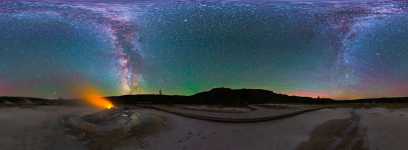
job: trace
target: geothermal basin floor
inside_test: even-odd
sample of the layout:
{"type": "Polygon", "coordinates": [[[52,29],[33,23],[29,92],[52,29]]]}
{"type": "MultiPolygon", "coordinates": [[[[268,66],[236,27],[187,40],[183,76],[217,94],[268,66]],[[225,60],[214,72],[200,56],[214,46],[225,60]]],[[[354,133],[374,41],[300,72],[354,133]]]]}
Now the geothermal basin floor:
{"type": "Polygon", "coordinates": [[[199,115],[190,117],[156,109],[141,107],[126,107],[130,111],[136,112],[142,116],[137,118],[141,122],[152,119],[154,124],[158,124],[152,132],[136,131],[129,131],[134,133],[115,141],[105,137],[102,146],[96,147],[88,142],[93,139],[83,139],[99,137],[85,137],[79,133],[71,133],[62,120],[70,116],[84,116],[94,114],[100,111],[86,106],[51,106],[15,107],[0,107],[0,150],[72,150],[103,149],[132,150],[136,149],[159,150],[226,150],[231,149],[254,150],[317,150],[321,149],[335,150],[346,149],[371,150],[382,149],[405,150],[408,144],[404,139],[408,139],[408,108],[395,109],[375,108],[366,109],[356,108],[328,108],[311,111],[284,118],[266,121],[250,123],[235,123],[221,122],[199,119],[200,116],[218,116],[222,118],[247,118],[287,113],[312,108],[301,108],[304,106],[276,107],[254,106],[246,108],[216,108],[197,106],[156,106],[164,109],[178,112],[199,115]]]}

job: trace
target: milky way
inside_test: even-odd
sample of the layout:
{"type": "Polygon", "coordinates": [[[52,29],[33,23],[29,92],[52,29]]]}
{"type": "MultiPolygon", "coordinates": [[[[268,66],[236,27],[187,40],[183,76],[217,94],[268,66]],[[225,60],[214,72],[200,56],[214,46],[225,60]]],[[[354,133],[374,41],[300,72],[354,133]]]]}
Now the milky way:
{"type": "MultiPolygon", "coordinates": [[[[112,51],[112,57],[116,58],[118,70],[120,86],[120,93],[124,94],[128,94],[137,89],[140,76],[139,70],[141,66],[141,55],[135,45],[137,32],[136,25],[133,21],[131,11],[135,11],[135,8],[131,8],[134,10],[129,10],[132,5],[124,4],[102,3],[94,3],[78,1],[79,2],[49,1],[24,1],[18,2],[11,1],[1,3],[0,12],[5,16],[14,19],[22,16],[27,18],[46,19],[50,17],[57,17],[67,21],[75,27],[87,24],[99,32],[106,32],[103,38],[107,38],[106,42],[111,42],[113,46],[112,51]]],[[[46,71],[54,71],[52,70],[43,70],[46,71]]]]}
{"type": "Polygon", "coordinates": [[[196,92],[222,86],[236,88],[262,88],[295,95],[347,98],[394,96],[407,96],[408,74],[408,19],[407,14],[408,4],[402,1],[298,1],[294,0],[282,1],[211,0],[205,1],[109,1],[84,0],[12,1],[0,1],[0,25],[2,37],[0,43],[0,95],[51,97],[74,96],[69,89],[82,84],[92,84],[104,90],[107,95],[115,95],[137,93],[155,93],[160,90],[167,94],[192,94],[196,92]]]}

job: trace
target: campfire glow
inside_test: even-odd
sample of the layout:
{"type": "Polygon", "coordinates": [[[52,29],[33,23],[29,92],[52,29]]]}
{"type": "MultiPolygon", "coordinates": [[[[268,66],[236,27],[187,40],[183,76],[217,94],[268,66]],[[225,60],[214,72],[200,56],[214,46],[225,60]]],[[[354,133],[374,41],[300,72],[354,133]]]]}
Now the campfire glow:
{"type": "Polygon", "coordinates": [[[96,88],[91,88],[89,87],[85,89],[80,93],[82,93],[81,95],[82,99],[86,101],[89,104],[98,108],[105,109],[111,109],[115,107],[112,103],[99,92],[96,88]]]}

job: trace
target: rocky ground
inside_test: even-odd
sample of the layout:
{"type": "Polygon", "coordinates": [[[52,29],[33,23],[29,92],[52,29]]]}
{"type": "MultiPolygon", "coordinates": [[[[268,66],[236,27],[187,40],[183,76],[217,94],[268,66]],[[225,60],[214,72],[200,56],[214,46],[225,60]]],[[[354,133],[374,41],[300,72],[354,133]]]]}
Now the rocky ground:
{"type": "Polygon", "coordinates": [[[172,106],[138,107],[128,107],[105,111],[96,110],[88,107],[74,105],[66,106],[56,105],[22,107],[10,106],[0,108],[0,150],[61,150],[80,149],[102,150],[106,149],[129,150],[140,149],[161,150],[168,149],[181,150],[185,149],[204,150],[246,149],[268,150],[272,149],[281,150],[336,150],[351,149],[356,150],[399,149],[404,150],[408,145],[404,140],[408,137],[408,108],[391,109],[379,108],[364,109],[360,108],[327,108],[323,109],[315,107],[296,105],[251,106],[243,108],[196,106],[172,106]],[[218,112],[221,119],[236,118],[243,118],[247,119],[265,117],[269,119],[256,122],[226,122],[203,119],[209,116],[214,118],[218,112]],[[277,116],[310,109],[315,110],[281,118],[277,116]],[[189,115],[179,115],[184,113],[189,115]]]}

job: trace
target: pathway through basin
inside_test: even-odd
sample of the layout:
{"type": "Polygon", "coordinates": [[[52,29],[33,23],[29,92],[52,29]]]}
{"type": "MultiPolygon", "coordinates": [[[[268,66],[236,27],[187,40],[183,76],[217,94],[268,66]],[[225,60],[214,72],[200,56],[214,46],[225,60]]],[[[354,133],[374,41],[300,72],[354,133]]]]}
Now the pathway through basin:
{"type": "Polygon", "coordinates": [[[288,113],[276,115],[265,116],[261,117],[247,118],[223,118],[210,116],[194,114],[194,113],[183,112],[163,107],[157,106],[147,106],[145,105],[140,107],[148,108],[165,112],[175,114],[180,116],[194,119],[210,121],[214,122],[229,123],[250,123],[263,122],[281,119],[287,118],[306,113],[319,110],[324,109],[324,107],[315,108],[300,110],[288,113]]]}

